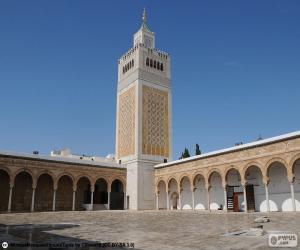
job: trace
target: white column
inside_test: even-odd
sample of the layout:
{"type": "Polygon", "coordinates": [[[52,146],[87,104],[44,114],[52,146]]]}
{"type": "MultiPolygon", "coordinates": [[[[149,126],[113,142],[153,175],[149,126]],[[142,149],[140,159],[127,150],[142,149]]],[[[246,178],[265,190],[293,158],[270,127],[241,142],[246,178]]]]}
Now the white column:
{"type": "Polygon", "coordinates": [[[227,212],[227,189],[228,188],[224,187],[224,206],[223,210],[227,212]]]}
{"type": "Polygon", "coordinates": [[[91,190],[91,206],[90,207],[92,212],[93,208],[93,198],[94,190],[91,190]]]}
{"type": "Polygon", "coordinates": [[[156,210],[159,210],[159,196],[160,195],[156,194],[156,210]]]}
{"type": "Polygon", "coordinates": [[[243,189],[244,203],[244,207],[245,211],[243,212],[247,213],[248,210],[247,203],[246,188],[246,184],[243,185],[243,189]]]}
{"type": "Polygon", "coordinates": [[[167,203],[167,210],[171,209],[170,208],[169,204],[170,200],[169,202],[169,196],[168,191],[166,191],[167,203]]]}
{"type": "Polygon", "coordinates": [[[8,206],[8,212],[11,212],[11,207],[12,195],[13,187],[10,187],[9,195],[8,206]]]}
{"type": "Polygon", "coordinates": [[[269,197],[268,188],[268,184],[265,184],[265,188],[266,200],[267,208],[267,212],[270,212],[269,197]]]}
{"type": "Polygon", "coordinates": [[[32,197],[31,208],[31,212],[35,211],[34,210],[35,196],[35,188],[33,188],[32,191],[32,197]]]}
{"type": "Polygon", "coordinates": [[[108,192],[108,199],[107,203],[108,201],[107,208],[109,211],[110,209],[110,196],[111,192],[109,190],[108,192]]]}
{"type": "Polygon", "coordinates": [[[127,201],[126,196],[126,192],[124,192],[124,210],[126,210],[127,209],[126,202],[127,201]]]}
{"type": "Polygon", "coordinates": [[[211,211],[210,208],[210,199],[209,188],[206,188],[207,196],[207,210],[210,211],[211,211]]]}
{"type": "Polygon", "coordinates": [[[295,198],[294,191],[294,187],[293,182],[290,182],[291,194],[292,204],[292,208],[295,213],[296,210],[295,198]]]}
{"type": "Polygon", "coordinates": [[[182,210],[181,201],[181,192],[179,190],[179,209],[182,210]]]}
{"type": "Polygon", "coordinates": [[[195,210],[195,193],[193,188],[192,193],[192,210],[195,210]]]}
{"type": "Polygon", "coordinates": [[[72,207],[72,211],[75,211],[75,202],[76,196],[76,192],[77,191],[73,190],[73,194],[72,207]]]}
{"type": "Polygon", "coordinates": [[[53,203],[52,210],[55,211],[56,203],[56,189],[54,189],[53,192],[53,203]]]}

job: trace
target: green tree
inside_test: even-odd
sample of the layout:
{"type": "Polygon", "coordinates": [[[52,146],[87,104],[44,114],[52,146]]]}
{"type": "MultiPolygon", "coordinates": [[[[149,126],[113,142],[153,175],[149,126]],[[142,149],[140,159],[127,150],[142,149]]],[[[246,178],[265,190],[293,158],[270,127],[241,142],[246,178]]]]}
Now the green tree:
{"type": "Polygon", "coordinates": [[[199,145],[200,144],[196,144],[195,156],[196,155],[201,155],[201,151],[199,145]]]}

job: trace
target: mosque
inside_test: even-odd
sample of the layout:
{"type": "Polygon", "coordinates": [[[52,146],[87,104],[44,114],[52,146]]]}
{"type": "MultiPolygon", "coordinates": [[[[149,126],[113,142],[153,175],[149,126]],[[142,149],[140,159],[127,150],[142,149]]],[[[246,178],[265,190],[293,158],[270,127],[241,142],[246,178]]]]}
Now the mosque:
{"type": "Polygon", "coordinates": [[[116,124],[116,153],[107,157],[95,157],[71,154],[70,150],[52,151],[48,157],[35,152],[31,154],[15,153],[0,151],[0,212],[35,211],[100,210],[120,209],[141,210],[165,209],[170,210],[202,210],[226,212],[243,212],[300,211],[300,131],[291,133],[179,160],[172,161],[172,95],[171,72],[171,56],[155,47],[155,34],[148,28],[146,12],[144,10],[141,28],[133,36],[133,47],[118,60],[118,78],[116,124]]]}

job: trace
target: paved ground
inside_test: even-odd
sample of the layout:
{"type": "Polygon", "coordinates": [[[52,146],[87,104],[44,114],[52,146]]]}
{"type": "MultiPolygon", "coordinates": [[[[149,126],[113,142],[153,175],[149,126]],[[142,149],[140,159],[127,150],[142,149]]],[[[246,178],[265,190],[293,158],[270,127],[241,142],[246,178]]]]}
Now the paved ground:
{"type": "MultiPolygon", "coordinates": [[[[218,213],[211,214],[203,212],[157,211],[138,212],[120,211],[95,211],[91,212],[85,211],[83,212],[57,212],[4,214],[0,214],[0,243],[3,241],[24,243],[29,242],[33,243],[46,242],[56,243],[61,242],[82,244],[82,242],[87,242],[91,244],[102,242],[109,242],[134,243],[134,249],[176,249],[180,250],[195,249],[268,249],[268,235],[260,236],[224,236],[224,234],[239,230],[248,229],[254,226],[254,218],[263,215],[257,213],[253,214],[233,213],[224,214],[218,213]]],[[[297,233],[300,237],[300,213],[272,213],[268,215],[272,222],[263,224],[266,231],[287,231],[297,233]]],[[[17,249],[32,249],[29,247],[20,247],[17,249]]],[[[118,248],[101,248],[104,249],[120,249],[118,248]]],[[[90,247],[85,249],[99,249],[90,247]]],[[[298,246],[300,250],[300,244],[298,241],[298,246]]],[[[65,249],[75,249],[70,247],[65,249]]],[[[131,245],[127,245],[129,249],[131,245]]]]}

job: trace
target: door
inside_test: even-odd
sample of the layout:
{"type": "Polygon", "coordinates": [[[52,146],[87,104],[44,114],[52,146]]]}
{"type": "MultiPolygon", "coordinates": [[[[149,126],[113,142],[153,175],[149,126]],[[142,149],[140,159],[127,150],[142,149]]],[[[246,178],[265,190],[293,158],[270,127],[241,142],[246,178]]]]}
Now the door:
{"type": "Polygon", "coordinates": [[[238,197],[239,193],[234,193],[233,200],[233,208],[234,212],[239,212],[239,206],[238,197]]]}
{"type": "Polygon", "coordinates": [[[255,210],[255,202],[254,191],[254,187],[251,183],[251,185],[247,185],[246,188],[246,193],[247,203],[247,207],[248,211],[254,212],[255,210]]]}

